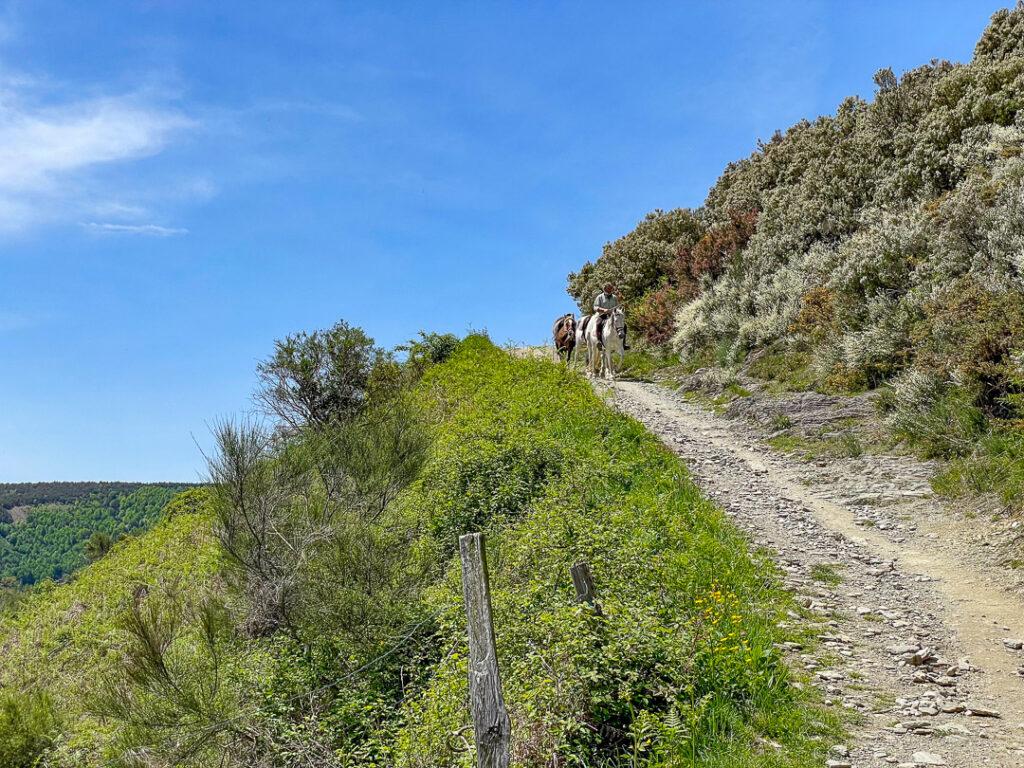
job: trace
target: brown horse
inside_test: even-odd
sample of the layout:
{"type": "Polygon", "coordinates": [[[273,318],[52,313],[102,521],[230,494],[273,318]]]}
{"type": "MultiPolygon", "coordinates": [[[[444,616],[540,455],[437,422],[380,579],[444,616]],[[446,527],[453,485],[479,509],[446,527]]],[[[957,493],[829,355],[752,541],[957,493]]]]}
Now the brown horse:
{"type": "Polygon", "coordinates": [[[553,336],[556,356],[560,360],[564,359],[566,362],[570,362],[576,342],[576,321],[572,312],[558,318],[553,325],[553,336]]]}

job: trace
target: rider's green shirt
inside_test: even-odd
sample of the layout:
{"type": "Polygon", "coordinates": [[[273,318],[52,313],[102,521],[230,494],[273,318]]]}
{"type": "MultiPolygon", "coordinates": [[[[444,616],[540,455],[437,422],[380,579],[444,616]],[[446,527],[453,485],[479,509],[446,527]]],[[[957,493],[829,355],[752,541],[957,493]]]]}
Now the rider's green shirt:
{"type": "Polygon", "coordinates": [[[606,294],[602,292],[595,297],[593,305],[594,309],[615,309],[618,305],[618,301],[614,294],[606,294]]]}

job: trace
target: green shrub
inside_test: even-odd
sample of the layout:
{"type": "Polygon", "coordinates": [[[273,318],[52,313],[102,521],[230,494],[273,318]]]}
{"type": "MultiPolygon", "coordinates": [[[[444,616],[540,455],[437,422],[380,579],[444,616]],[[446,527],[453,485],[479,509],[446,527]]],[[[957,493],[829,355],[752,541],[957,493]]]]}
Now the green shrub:
{"type": "Polygon", "coordinates": [[[458,536],[467,532],[483,530],[494,524],[501,525],[528,512],[532,503],[543,493],[547,482],[562,469],[563,457],[555,446],[533,443],[527,434],[504,433],[496,440],[492,437],[479,437],[448,447],[451,452],[443,463],[434,463],[422,480],[424,486],[436,489],[431,494],[435,502],[429,516],[431,534],[451,553],[456,550],[458,536]]]}
{"type": "Polygon", "coordinates": [[[51,698],[45,693],[21,693],[6,691],[0,694],[0,768],[35,768],[46,751],[53,745],[59,724],[51,698]]]}
{"type": "Polygon", "coordinates": [[[1019,428],[1003,428],[993,430],[979,441],[969,455],[958,457],[949,463],[932,482],[937,492],[950,496],[961,496],[969,494],[986,493],[996,494],[1004,503],[1016,509],[1024,508],[1024,435],[1019,428]]]}
{"type": "Polygon", "coordinates": [[[885,391],[879,402],[892,433],[897,437],[920,449],[928,457],[950,458],[969,454],[985,430],[985,415],[974,403],[974,398],[962,388],[924,374],[912,372],[900,378],[890,389],[885,391]]]}
{"type": "Polygon", "coordinates": [[[585,314],[591,313],[593,299],[607,281],[613,283],[628,304],[662,285],[667,274],[673,270],[678,253],[696,243],[703,232],[703,226],[693,212],[685,209],[677,209],[670,211],[655,211],[648,214],[630,233],[604,246],[601,257],[592,263],[588,261],[578,272],[568,275],[568,291],[585,314]]]}
{"type": "Polygon", "coordinates": [[[810,367],[811,357],[809,352],[795,348],[777,346],[768,348],[761,353],[748,365],[747,370],[751,376],[780,385],[784,390],[803,391],[814,389],[817,380],[810,367]]]}
{"type": "Polygon", "coordinates": [[[116,736],[106,751],[113,767],[136,768],[138,754],[160,756],[162,764],[194,766],[213,765],[224,757],[229,744],[237,750],[243,745],[253,750],[259,742],[247,725],[233,677],[226,674],[233,660],[229,651],[235,630],[224,605],[189,590],[187,594],[175,590],[135,600],[120,617],[125,643],[120,655],[120,671],[106,678],[90,708],[99,715],[118,723],[116,736]]]}
{"type": "Polygon", "coordinates": [[[688,298],[692,298],[692,294],[673,286],[664,286],[656,290],[646,293],[629,312],[629,329],[638,337],[655,346],[665,345],[670,342],[675,330],[675,315],[679,307],[688,298]]]}
{"type": "Polygon", "coordinates": [[[1013,290],[993,290],[982,285],[975,279],[967,278],[956,281],[925,304],[926,317],[917,332],[919,367],[936,375],[954,379],[965,389],[971,392],[977,405],[989,416],[1009,418],[1016,414],[1008,397],[1017,393],[1019,372],[1014,355],[1024,349],[1024,292],[1013,290]]]}
{"type": "Polygon", "coordinates": [[[398,349],[406,352],[410,361],[420,366],[443,363],[455,352],[459,344],[459,338],[453,334],[428,333],[424,331],[419,331],[419,338],[411,340],[398,349]]]}

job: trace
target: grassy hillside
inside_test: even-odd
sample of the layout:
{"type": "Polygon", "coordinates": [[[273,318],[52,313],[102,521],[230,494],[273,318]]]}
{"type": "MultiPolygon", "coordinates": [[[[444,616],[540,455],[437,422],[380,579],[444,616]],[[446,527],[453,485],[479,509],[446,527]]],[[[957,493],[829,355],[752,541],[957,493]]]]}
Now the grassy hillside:
{"type": "MultiPolygon", "coordinates": [[[[545,361],[514,359],[481,337],[471,337],[443,364],[429,366],[409,393],[431,438],[427,462],[371,526],[345,526],[328,549],[313,549],[299,568],[312,578],[293,581],[298,599],[285,627],[253,629],[251,589],[218,543],[220,490],[192,490],[177,498],[167,519],[80,572],[72,582],[37,593],[0,627],[0,678],[15,715],[0,719],[0,742],[35,744],[49,765],[303,765],[315,757],[318,765],[471,765],[472,753],[455,753],[447,735],[467,724],[465,632],[456,552],[459,533],[487,531],[501,668],[513,723],[516,765],[539,766],[558,761],[583,765],[817,766],[821,764],[836,725],[794,685],[776,649],[788,600],[775,586],[771,565],[749,551],[721,513],[695,491],[683,466],[636,423],[607,409],[580,378],[545,361]],[[569,567],[579,559],[592,564],[604,616],[574,602],[569,567]],[[352,559],[373,550],[373,561],[352,559]]],[[[30,765],[5,756],[0,748],[0,766],[30,765]]]]}
{"type": "MultiPolygon", "coordinates": [[[[412,498],[434,533],[430,540],[439,555],[453,552],[457,534],[467,530],[489,530],[498,643],[514,731],[514,761],[522,765],[550,765],[553,754],[586,765],[663,765],[684,761],[697,765],[816,765],[828,744],[809,740],[829,728],[788,682],[788,672],[774,648],[787,599],[774,588],[770,565],[751,555],[720,512],[698,494],[680,463],[637,423],[606,408],[582,379],[541,360],[514,360],[479,339],[469,339],[454,360],[432,372],[424,382],[435,412],[447,414],[432,460],[412,498]],[[569,567],[581,559],[592,565],[605,613],[602,619],[574,602],[569,567]],[[780,742],[778,750],[762,751],[765,738],[780,742]]],[[[394,760],[401,766],[437,765],[437,754],[469,766],[469,758],[451,755],[443,735],[465,725],[466,653],[457,564],[454,560],[428,601],[445,609],[439,627],[443,657],[424,690],[406,702],[394,760]]]]}
{"type": "Polygon", "coordinates": [[[103,548],[118,538],[147,529],[157,520],[162,507],[186,485],[161,483],[26,483],[22,484],[0,484],[0,579],[13,579],[25,586],[47,579],[58,580],[72,573],[87,562],[86,542],[96,533],[104,539],[103,548]]]}
{"type": "MultiPolygon", "coordinates": [[[[144,600],[149,595],[204,588],[217,571],[218,553],[210,533],[210,518],[204,510],[203,490],[193,490],[181,494],[169,504],[160,523],[147,533],[118,542],[108,556],[81,570],[69,584],[47,584],[32,592],[13,615],[0,615],[0,690],[7,692],[3,703],[24,709],[34,696],[44,697],[54,723],[50,737],[60,734],[60,743],[68,765],[103,765],[97,744],[104,741],[109,729],[89,713],[89,706],[105,678],[124,674],[117,651],[125,642],[119,618],[134,600],[144,600]]],[[[0,742],[13,739],[25,722],[0,717],[0,742]]],[[[7,755],[0,746],[0,767],[34,765],[31,755],[7,755]]]]}
{"type": "Polygon", "coordinates": [[[995,14],[969,63],[935,61],[898,76],[888,69],[878,70],[873,102],[848,97],[833,115],[801,122],[763,142],[751,156],[728,166],[700,209],[654,213],[569,279],[569,292],[585,304],[605,279],[618,283],[630,303],[632,327],[653,346],[698,363],[738,366],[757,353],[753,374],[835,393],[885,386],[891,389],[884,403],[894,433],[929,454],[955,460],[944,486],[951,490],[1000,490],[1008,502],[1024,503],[1024,475],[1021,471],[1024,371],[1024,4],[995,14]]]}

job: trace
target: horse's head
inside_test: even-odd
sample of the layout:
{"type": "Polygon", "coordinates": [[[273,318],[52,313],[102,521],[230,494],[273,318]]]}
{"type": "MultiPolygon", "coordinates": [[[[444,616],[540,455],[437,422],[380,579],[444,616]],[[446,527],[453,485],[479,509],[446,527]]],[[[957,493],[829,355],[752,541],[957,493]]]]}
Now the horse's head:
{"type": "Polygon", "coordinates": [[[624,340],[626,333],[625,315],[624,311],[621,307],[617,307],[612,312],[610,318],[611,324],[620,340],[624,340]]]}

